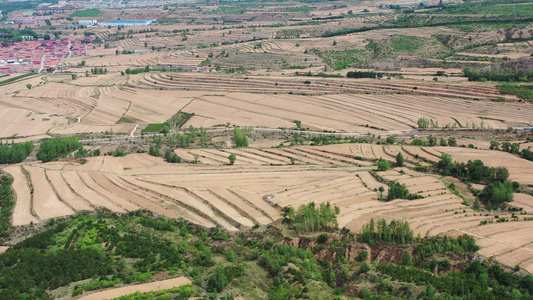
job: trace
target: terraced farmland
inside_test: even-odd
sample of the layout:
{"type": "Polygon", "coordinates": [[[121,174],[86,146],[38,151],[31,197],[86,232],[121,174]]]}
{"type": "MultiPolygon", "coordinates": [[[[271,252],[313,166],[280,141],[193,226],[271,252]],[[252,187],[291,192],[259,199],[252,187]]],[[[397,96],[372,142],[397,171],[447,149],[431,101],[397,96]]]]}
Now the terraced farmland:
{"type": "MultiPolygon", "coordinates": [[[[357,232],[371,219],[408,220],[416,234],[424,236],[445,234],[454,236],[466,233],[473,235],[484,248],[479,252],[483,255],[496,256],[503,264],[518,265],[533,271],[533,253],[529,247],[532,242],[508,232],[519,228],[518,233],[533,229],[533,222],[516,222],[479,226],[482,220],[495,220],[493,216],[476,212],[462,204],[463,200],[448,190],[440,178],[401,168],[377,173],[381,178],[405,184],[410,192],[425,197],[417,200],[395,200],[388,202],[378,201],[380,186],[387,187],[369,172],[374,169],[372,162],[381,157],[393,161],[393,153],[403,152],[409,165],[421,165],[414,155],[425,155],[426,159],[434,158],[442,151],[453,152],[454,147],[437,147],[433,148],[360,144],[344,144],[318,147],[304,146],[291,148],[237,149],[211,149],[176,150],[185,160],[194,160],[195,154],[199,156],[198,164],[169,164],[158,158],[143,153],[117,158],[107,156],[89,158],[85,164],[54,162],[46,164],[17,164],[5,168],[15,179],[13,186],[17,197],[12,223],[16,225],[42,222],[50,218],[73,214],[77,211],[105,208],[119,213],[144,208],[169,218],[183,218],[207,227],[219,226],[229,231],[234,231],[259,224],[268,224],[281,218],[282,209],[288,206],[297,207],[311,202],[320,203],[330,202],[340,208],[339,225],[357,232]],[[236,165],[228,165],[227,158],[231,152],[237,156],[236,165]],[[296,158],[295,165],[291,164],[290,157],[296,158]]],[[[519,197],[515,205],[529,209],[528,198],[519,197]]],[[[511,176],[517,175],[511,167],[511,176]]],[[[501,217],[510,217],[501,212],[501,217]]]]}

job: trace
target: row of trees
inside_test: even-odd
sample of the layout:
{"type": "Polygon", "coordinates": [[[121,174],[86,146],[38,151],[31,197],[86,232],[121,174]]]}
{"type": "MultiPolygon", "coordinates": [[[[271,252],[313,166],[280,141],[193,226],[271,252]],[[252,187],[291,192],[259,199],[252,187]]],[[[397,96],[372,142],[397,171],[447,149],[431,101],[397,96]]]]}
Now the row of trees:
{"type": "Polygon", "coordinates": [[[45,163],[53,160],[60,157],[64,157],[75,150],[80,148],[81,144],[79,142],[78,137],[62,137],[58,138],[47,139],[42,144],[41,142],[37,156],[38,159],[45,163]]]}
{"type": "Polygon", "coordinates": [[[30,141],[22,143],[10,143],[12,144],[7,143],[3,144],[0,140],[0,164],[9,164],[22,162],[33,150],[34,147],[33,142],[30,141]]]}
{"type": "Polygon", "coordinates": [[[371,244],[371,245],[378,241],[382,241],[399,244],[406,244],[414,242],[413,232],[409,225],[407,221],[399,221],[393,220],[389,223],[384,219],[379,220],[376,225],[373,217],[368,224],[363,225],[360,233],[360,237],[361,241],[371,244]]]}
{"type": "Polygon", "coordinates": [[[346,77],[349,78],[371,78],[375,79],[377,78],[381,78],[385,75],[382,73],[381,73],[370,71],[351,71],[347,73],[346,77]]]}
{"type": "Polygon", "coordinates": [[[340,209],[337,207],[332,207],[329,202],[326,204],[322,203],[318,206],[313,202],[306,205],[301,205],[296,212],[293,207],[286,207],[284,213],[284,221],[301,233],[310,233],[318,231],[329,231],[338,228],[338,224],[335,216],[340,213],[340,209]]]}
{"type": "Polygon", "coordinates": [[[93,67],[95,68],[91,68],[91,74],[95,75],[102,74],[107,74],[107,68],[99,67],[93,67]]]}
{"type": "Polygon", "coordinates": [[[13,183],[13,179],[11,176],[3,175],[0,178],[0,236],[4,237],[8,235],[8,230],[10,226],[10,222],[12,210],[14,206],[14,202],[13,195],[11,191],[11,184],[13,183]]]}
{"type": "Polygon", "coordinates": [[[512,154],[517,154],[523,158],[528,160],[533,161],[533,152],[529,149],[522,149],[522,151],[520,151],[520,144],[518,143],[503,142],[491,141],[490,145],[490,149],[493,150],[499,150],[511,153],[512,154]]]}
{"type": "Polygon", "coordinates": [[[417,124],[419,128],[423,129],[434,128],[439,128],[439,126],[438,121],[434,121],[433,119],[430,119],[422,117],[417,120],[417,124]]]}
{"type": "Polygon", "coordinates": [[[457,146],[457,142],[456,138],[452,137],[450,137],[447,139],[443,138],[437,139],[438,138],[431,135],[427,137],[427,140],[422,137],[414,139],[411,143],[411,145],[420,146],[450,146],[455,147],[457,146]]]}
{"type": "Polygon", "coordinates": [[[513,68],[497,68],[486,70],[479,70],[472,68],[465,68],[463,71],[464,76],[466,77],[471,81],[485,81],[489,80],[494,81],[529,81],[533,80],[533,71],[529,70],[513,68]]]}

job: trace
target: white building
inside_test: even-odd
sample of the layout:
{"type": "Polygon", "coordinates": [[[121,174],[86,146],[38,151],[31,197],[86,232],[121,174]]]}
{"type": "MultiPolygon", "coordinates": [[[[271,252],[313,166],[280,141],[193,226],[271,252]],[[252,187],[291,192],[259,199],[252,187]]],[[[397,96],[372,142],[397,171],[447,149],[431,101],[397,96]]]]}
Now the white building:
{"type": "Polygon", "coordinates": [[[97,20],[78,20],[78,25],[83,26],[93,26],[97,24],[97,20]]]}

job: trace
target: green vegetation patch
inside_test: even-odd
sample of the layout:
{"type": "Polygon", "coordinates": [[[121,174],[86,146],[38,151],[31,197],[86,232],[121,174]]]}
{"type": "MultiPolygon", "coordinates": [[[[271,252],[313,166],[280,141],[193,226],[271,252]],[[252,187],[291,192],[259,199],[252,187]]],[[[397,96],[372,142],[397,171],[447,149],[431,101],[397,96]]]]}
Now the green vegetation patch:
{"type": "Polygon", "coordinates": [[[0,164],[5,164],[20,163],[30,154],[34,147],[33,142],[30,141],[22,143],[10,143],[12,144],[7,143],[3,144],[0,140],[0,164]]]}
{"type": "Polygon", "coordinates": [[[101,13],[102,12],[98,9],[85,9],[87,10],[77,11],[75,12],[70,16],[75,17],[95,17],[100,15],[101,13]]]}
{"type": "Polygon", "coordinates": [[[393,51],[413,54],[419,52],[422,48],[426,44],[428,39],[426,38],[414,36],[398,35],[393,35],[390,40],[390,46],[392,47],[393,51]]]}
{"type": "Polygon", "coordinates": [[[345,50],[343,51],[326,51],[322,52],[316,51],[315,54],[322,58],[325,63],[336,70],[339,70],[357,66],[359,64],[364,63],[366,59],[370,54],[367,50],[345,50]]]}
{"type": "Polygon", "coordinates": [[[468,24],[451,24],[447,26],[451,28],[456,28],[468,32],[484,32],[491,31],[504,28],[513,28],[522,29],[530,25],[530,23],[511,22],[507,23],[482,23],[475,22],[468,24]]]}
{"type": "Polygon", "coordinates": [[[115,300],[129,300],[133,299],[138,300],[151,300],[155,299],[159,300],[164,299],[168,299],[185,300],[189,298],[194,295],[194,290],[191,284],[180,286],[169,289],[163,290],[156,292],[153,291],[146,293],[137,292],[132,294],[122,296],[114,299],[115,300]]]}
{"type": "Polygon", "coordinates": [[[58,138],[54,138],[45,140],[44,142],[40,144],[38,153],[36,157],[44,163],[48,162],[60,157],[65,157],[73,151],[78,149],[81,145],[79,142],[78,137],[62,137],[58,138]]]}
{"type": "Polygon", "coordinates": [[[284,11],[286,12],[307,12],[311,11],[311,7],[307,6],[299,6],[297,7],[290,8],[286,10],[284,11]]]}
{"type": "Polygon", "coordinates": [[[8,234],[8,230],[10,226],[10,222],[12,210],[15,204],[12,192],[11,191],[11,185],[13,182],[13,178],[8,175],[2,175],[0,178],[0,237],[5,238],[8,234]]]}
{"type": "Polygon", "coordinates": [[[0,86],[6,85],[18,80],[19,80],[32,76],[37,75],[32,73],[26,73],[28,74],[18,75],[20,76],[11,77],[3,81],[0,81],[0,86]]]}
{"type": "Polygon", "coordinates": [[[140,132],[142,133],[147,133],[158,132],[162,130],[164,124],[162,123],[153,123],[151,124],[147,124],[149,125],[140,132]]]}
{"type": "Polygon", "coordinates": [[[533,4],[529,3],[525,4],[520,4],[512,5],[513,2],[499,1],[501,5],[497,5],[496,1],[484,1],[482,2],[477,2],[463,3],[450,6],[446,6],[442,9],[426,11],[426,13],[437,14],[451,14],[455,15],[468,14],[490,15],[517,16],[533,16],[533,4]]]}
{"type": "Polygon", "coordinates": [[[141,120],[134,117],[130,117],[122,116],[117,122],[117,124],[130,123],[140,123],[141,121],[141,120]]]}
{"type": "Polygon", "coordinates": [[[515,95],[523,99],[533,100],[533,85],[520,84],[516,84],[504,83],[506,84],[501,84],[497,86],[500,90],[501,93],[506,94],[510,94],[515,95]]]}

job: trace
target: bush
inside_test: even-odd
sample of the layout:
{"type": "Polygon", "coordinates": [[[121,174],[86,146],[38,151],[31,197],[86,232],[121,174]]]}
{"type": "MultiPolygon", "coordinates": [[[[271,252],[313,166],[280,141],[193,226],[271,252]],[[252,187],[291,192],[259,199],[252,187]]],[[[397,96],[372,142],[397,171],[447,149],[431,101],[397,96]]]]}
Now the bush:
{"type": "Polygon", "coordinates": [[[380,159],[377,164],[378,170],[381,171],[385,171],[390,169],[390,165],[388,161],[381,159],[380,159]]]}

